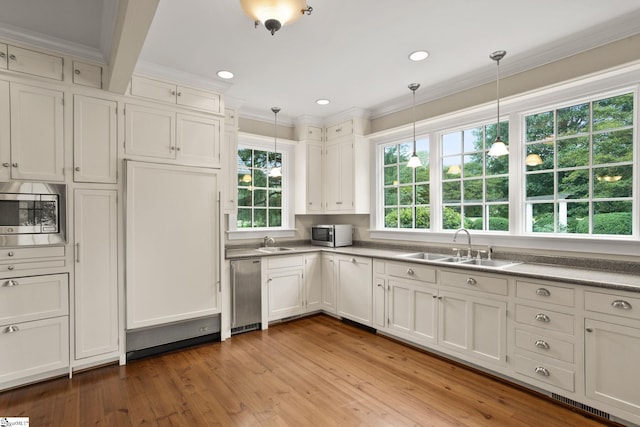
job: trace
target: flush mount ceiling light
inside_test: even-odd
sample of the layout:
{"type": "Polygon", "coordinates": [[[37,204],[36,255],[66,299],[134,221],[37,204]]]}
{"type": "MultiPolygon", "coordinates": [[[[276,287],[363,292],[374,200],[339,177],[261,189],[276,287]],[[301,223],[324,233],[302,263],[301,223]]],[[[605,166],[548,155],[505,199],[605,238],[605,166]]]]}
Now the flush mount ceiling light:
{"type": "Polygon", "coordinates": [[[281,177],[282,175],[281,167],[277,167],[277,114],[282,110],[278,107],[272,107],[271,109],[274,114],[274,162],[273,166],[269,172],[268,176],[274,178],[281,177]]]}
{"type": "Polygon", "coordinates": [[[234,76],[235,75],[231,72],[226,70],[221,70],[217,72],[217,76],[223,79],[232,79],[234,76]]]}
{"type": "Polygon", "coordinates": [[[256,27],[261,23],[273,35],[284,25],[292,23],[299,19],[304,14],[310,15],[314,9],[307,5],[305,0],[240,0],[241,7],[246,14],[253,19],[256,27]]]}
{"type": "Polygon", "coordinates": [[[503,50],[499,50],[490,54],[490,58],[496,62],[497,66],[497,76],[496,80],[497,96],[497,113],[496,134],[496,138],[489,151],[488,155],[493,157],[497,157],[510,154],[505,144],[502,140],[500,136],[500,108],[499,85],[499,63],[501,59],[503,59],[507,52],[503,50]]]}
{"type": "Polygon", "coordinates": [[[408,162],[407,166],[415,169],[416,168],[422,166],[420,159],[417,154],[416,149],[415,123],[416,120],[415,115],[415,92],[421,85],[417,83],[411,83],[408,87],[413,93],[413,152],[408,162]]]}
{"type": "Polygon", "coordinates": [[[321,105],[327,105],[331,102],[330,101],[329,99],[318,99],[317,101],[316,99],[316,104],[321,105]]]}
{"type": "Polygon", "coordinates": [[[418,50],[420,51],[415,51],[410,54],[409,55],[409,59],[412,61],[418,62],[424,60],[429,56],[429,52],[424,50],[418,50]]]}

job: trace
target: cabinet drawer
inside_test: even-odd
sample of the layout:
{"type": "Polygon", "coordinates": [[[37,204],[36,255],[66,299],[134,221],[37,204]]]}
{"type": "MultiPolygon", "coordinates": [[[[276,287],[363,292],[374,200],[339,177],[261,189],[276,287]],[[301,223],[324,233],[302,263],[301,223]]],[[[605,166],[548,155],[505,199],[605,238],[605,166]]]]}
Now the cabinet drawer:
{"type": "Polygon", "coordinates": [[[575,293],[574,289],[554,285],[535,283],[531,282],[517,281],[516,284],[516,296],[519,298],[571,307],[575,306],[575,293]]]}
{"type": "Polygon", "coordinates": [[[67,367],[69,363],[69,336],[68,315],[44,320],[0,326],[0,347],[4,350],[0,352],[0,384],[67,367]]]}
{"type": "Polygon", "coordinates": [[[518,354],[515,355],[515,368],[516,372],[531,378],[563,389],[571,392],[575,391],[575,374],[573,371],[566,369],[538,360],[531,359],[518,354]]]}
{"type": "Polygon", "coordinates": [[[571,335],[574,335],[574,317],[571,315],[540,308],[531,307],[522,305],[516,305],[516,313],[515,318],[517,322],[524,324],[571,335]]]}
{"type": "Polygon", "coordinates": [[[387,262],[386,265],[387,274],[391,276],[423,281],[432,283],[436,283],[436,270],[427,266],[404,263],[399,263],[387,262]]]}
{"type": "Polygon", "coordinates": [[[322,128],[313,126],[308,126],[307,133],[307,140],[314,141],[322,141],[322,128]]]}
{"type": "Polygon", "coordinates": [[[353,135],[353,120],[349,120],[344,122],[328,127],[326,131],[327,132],[326,137],[327,141],[330,141],[346,135],[353,135]]]}
{"type": "Polygon", "coordinates": [[[640,319],[640,298],[636,298],[625,296],[616,295],[596,292],[586,291],[585,294],[585,310],[590,311],[636,319],[640,319]]]}
{"type": "Polygon", "coordinates": [[[75,84],[97,88],[102,88],[102,67],[95,65],[74,61],[73,64],[73,83],[75,84]]]}
{"type": "Polygon", "coordinates": [[[133,76],[131,80],[131,94],[133,95],[169,103],[176,103],[176,85],[169,83],[137,76],[133,76]]]}
{"type": "Polygon", "coordinates": [[[0,324],[16,323],[54,317],[68,315],[68,276],[64,274],[22,277],[0,280],[0,324]]]}
{"type": "Polygon", "coordinates": [[[178,86],[177,91],[177,104],[204,110],[215,113],[221,113],[221,104],[220,95],[218,94],[202,91],[185,87],[178,86]]]}
{"type": "Polygon", "coordinates": [[[24,271],[49,268],[65,267],[65,260],[52,260],[50,261],[34,261],[26,262],[8,263],[4,263],[0,264],[0,274],[3,277],[7,277],[6,274],[13,274],[24,271]]]}
{"type": "Polygon", "coordinates": [[[296,255],[294,256],[273,256],[267,258],[267,268],[270,269],[285,268],[292,267],[296,267],[304,265],[304,259],[303,255],[296,255]]]}
{"type": "Polygon", "coordinates": [[[7,69],[7,50],[8,46],[6,44],[0,43],[0,69],[7,69]]]}
{"type": "Polygon", "coordinates": [[[508,291],[508,286],[507,279],[499,277],[478,275],[474,272],[464,273],[460,273],[449,271],[441,271],[441,283],[444,285],[472,290],[476,290],[501,295],[507,295],[508,291]]]}
{"type": "Polygon", "coordinates": [[[63,62],[62,58],[12,46],[8,46],[8,69],[15,71],[33,75],[63,81],[63,62]]]}
{"type": "Polygon", "coordinates": [[[516,329],[515,343],[517,348],[533,352],[542,355],[570,363],[574,363],[574,347],[573,343],[569,342],[542,334],[516,329]]]}
{"type": "Polygon", "coordinates": [[[26,248],[4,249],[0,250],[0,261],[14,261],[26,259],[30,259],[54,257],[60,257],[64,256],[65,252],[64,246],[51,246],[53,247],[31,248],[26,248]]]}

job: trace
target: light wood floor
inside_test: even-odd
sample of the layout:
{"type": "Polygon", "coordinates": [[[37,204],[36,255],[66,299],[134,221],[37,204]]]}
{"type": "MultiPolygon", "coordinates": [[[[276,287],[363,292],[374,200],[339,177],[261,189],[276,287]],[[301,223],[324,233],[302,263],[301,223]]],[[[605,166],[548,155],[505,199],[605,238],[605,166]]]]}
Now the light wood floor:
{"type": "Polygon", "coordinates": [[[555,403],[475,372],[323,315],[272,326],[268,331],[256,331],[235,336],[229,340],[131,362],[126,366],[108,366],[74,375],[73,379],[61,378],[0,393],[0,416],[29,416],[31,426],[206,426],[210,425],[227,426],[418,426],[596,426],[603,425],[555,403]]]}

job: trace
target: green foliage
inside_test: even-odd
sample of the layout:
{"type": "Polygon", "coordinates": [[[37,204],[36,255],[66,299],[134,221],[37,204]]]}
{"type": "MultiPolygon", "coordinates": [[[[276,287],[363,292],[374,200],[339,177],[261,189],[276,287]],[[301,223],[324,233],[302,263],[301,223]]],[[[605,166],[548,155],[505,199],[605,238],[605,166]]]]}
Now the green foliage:
{"type": "Polygon", "coordinates": [[[509,229],[509,222],[508,218],[498,217],[491,217],[493,218],[489,218],[489,230],[496,231],[508,231],[509,229]]]}
{"type": "MultiPolygon", "coordinates": [[[[630,212],[612,212],[610,213],[595,214],[593,217],[593,234],[614,235],[632,235],[632,216],[630,212]]],[[[589,233],[589,226],[588,221],[584,220],[579,222],[576,227],[576,232],[581,233],[589,233]]]]}
{"type": "Polygon", "coordinates": [[[461,227],[461,213],[449,207],[443,207],[443,229],[456,229],[461,227]]]}

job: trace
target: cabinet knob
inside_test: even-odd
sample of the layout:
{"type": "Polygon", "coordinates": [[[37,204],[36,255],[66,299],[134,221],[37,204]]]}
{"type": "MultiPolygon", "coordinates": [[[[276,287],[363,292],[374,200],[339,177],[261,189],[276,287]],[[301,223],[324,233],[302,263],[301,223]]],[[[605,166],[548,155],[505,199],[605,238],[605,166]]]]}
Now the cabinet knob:
{"type": "Polygon", "coordinates": [[[468,285],[475,286],[477,283],[476,279],[469,277],[468,279],[467,277],[466,284],[468,285]]]}
{"type": "Polygon", "coordinates": [[[410,275],[414,275],[414,271],[410,268],[407,269],[407,274],[410,275]]]}
{"type": "Polygon", "coordinates": [[[170,91],[172,92],[170,92],[172,96],[175,96],[176,95],[176,91],[172,90],[170,91]]]}
{"type": "Polygon", "coordinates": [[[592,333],[593,331],[593,329],[591,328],[586,328],[586,332],[592,333]]]}
{"type": "Polygon", "coordinates": [[[175,147],[176,151],[180,151],[181,149],[181,147],[176,147],[176,149],[175,147]]]}
{"type": "Polygon", "coordinates": [[[183,95],[182,94],[181,92],[177,92],[177,96],[179,97],[183,95]]]}
{"type": "Polygon", "coordinates": [[[536,340],[535,342],[535,346],[542,349],[549,349],[550,347],[548,343],[546,341],[542,340],[536,340]]]}
{"type": "Polygon", "coordinates": [[[378,283],[377,285],[378,287],[382,287],[383,288],[384,287],[383,284],[378,283]]]}
{"type": "Polygon", "coordinates": [[[12,257],[16,254],[12,251],[10,251],[6,254],[10,257],[12,257]]]}
{"type": "Polygon", "coordinates": [[[10,54],[12,55],[9,55],[9,59],[12,60],[16,60],[16,56],[14,54],[10,54]]]}
{"type": "Polygon", "coordinates": [[[535,320],[546,323],[550,322],[550,319],[546,314],[540,313],[535,316],[535,320]]]}
{"type": "Polygon", "coordinates": [[[80,172],[80,167],[75,167],[75,171],[78,172],[80,172]]]}
{"type": "Polygon", "coordinates": [[[175,151],[176,149],[176,147],[172,146],[171,145],[170,150],[175,151]]]}
{"type": "Polygon", "coordinates": [[[3,162],[2,165],[4,167],[9,167],[10,165],[10,163],[8,162],[3,162]]]}
{"type": "Polygon", "coordinates": [[[546,376],[546,377],[550,376],[550,372],[545,368],[541,366],[539,366],[534,369],[535,373],[540,374],[538,375],[546,376]]]}
{"type": "Polygon", "coordinates": [[[5,58],[6,56],[5,52],[0,52],[0,58],[5,58]]]}
{"type": "Polygon", "coordinates": [[[612,302],[612,306],[615,308],[627,310],[629,310],[632,308],[631,304],[626,301],[622,300],[616,300],[612,302]]]}
{"type": "Polygon", "coordinates": [[[356,263],[356,260],[353,256],[350,261],[351,262],[356,263]]]}
{"type": "Polygon", "coordinates": [[[551,296],[550,291],[545,288],[538,288],[536,291],[536,295],[541,296],[551,296]]]}
{"type": "Polygon", "coordinates": [[[74,72],[76,75],[80,75],[81,73],[82,72],[78,69],[75,69],[74,72]]]}
{"type": "Polygon", "coordinates": [[[18,166],[18,164],[19,163],[16,162],[12,163],[12,166],[15,168],[19,167],[18,166]]]}
{"type": "Polygon", "coordinates": [[[14,265],[9,265],[8,264],[7,269],[12,271],[13,269],[14,271],[15,267],[14,265]]]}
{"type": "Polygon", "coordinates": [[[11,279],[6,281],[2,284],[2,287],[14,287],[19,285],[19,282],[15,280],[11,279]]]}
{"type": "Polygon", "coordinates": [[[8,333],[14,333],[19,331],[19,327],[15,325],[9,325],[11,326],[7,326],[3,331],[3,333],[7,334],[8,333]]]}

